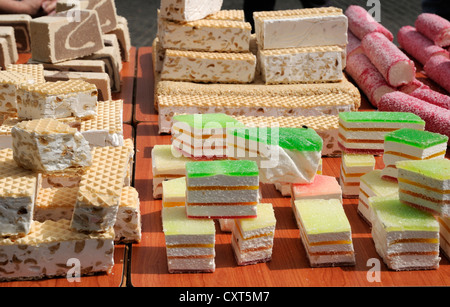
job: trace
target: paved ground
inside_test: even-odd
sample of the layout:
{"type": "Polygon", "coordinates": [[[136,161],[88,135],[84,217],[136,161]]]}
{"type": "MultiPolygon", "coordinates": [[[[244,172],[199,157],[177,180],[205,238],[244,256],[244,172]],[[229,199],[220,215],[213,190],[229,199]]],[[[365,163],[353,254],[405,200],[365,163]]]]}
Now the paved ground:
{"type": "MultiPolygon", "coordinates": [[[[128,19],[131,36],[133,45],[137,47],[144,46],[150,46],[156,34],[157,29],[156,20],[156,12],[160,4],[160,0],[116,0],[117,12],[128,19]]],[[[396,35],[399,28],[405,25],[413,25],[416,18],[421,12],[421,0],[398,0],[394,1],[380,0],[381,4],[381,23],[396,35]]],[[[367,4],[376,1],[364,0],[331,0],[331,5],[345,9],[352,4],[356,4],[365,7],[370,10],[372,6],[367,4]]],[[[302,8],[302,6],[299,0],[278,0],[275,8],[276,10],[302,8]]],[[[243,5],[243,0],[224,0],[223,9],[242,9],[243,5]]]]}

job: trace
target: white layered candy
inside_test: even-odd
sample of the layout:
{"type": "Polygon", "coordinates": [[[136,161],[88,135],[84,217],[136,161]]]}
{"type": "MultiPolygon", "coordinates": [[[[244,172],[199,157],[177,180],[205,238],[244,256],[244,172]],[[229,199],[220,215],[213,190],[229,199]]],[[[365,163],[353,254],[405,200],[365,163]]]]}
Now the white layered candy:
{"type": "Polygon", "coordinates": [[[263,80],[268,84],[303,83],[334,82],[341,81],[343,77],[343,49],[336,46],[326,46],[322,47],[315,47],[295,48],[272,50],[259,50],[258,56],[263,80]]]}
{"type": "Polygon", "coordinates": [[[338,45],[343,46],[347,44],[347,38],[348,22],[347,18],[340,9],[332,8],[294,10],[267,12],[257,12],[254,14],[255,28],[258,44],[261,49],[272,49],[291,48],[313,46],[338,45]]]}
{"type": "Polygon", "coordinates": [[[91,151],[89,144],[84,138],[76,129],[69,126],[56,120],[55,119],[42,119],[22,122],[13,127],[11,131],[13,143],[14,160],[23,167],[38,172],[54,172],[63,171],[69,168],[81,168],[90,166],[92,161],[91,151]]]}
{"type": "Polygon", "coordinates": [[[173,20],[182,21],[190,21],[202,19],[211,14],[216,13],[220,11],[222,6],[223,0],[162,0],[161,2],[160,11],[161,17],[173,20]]]}

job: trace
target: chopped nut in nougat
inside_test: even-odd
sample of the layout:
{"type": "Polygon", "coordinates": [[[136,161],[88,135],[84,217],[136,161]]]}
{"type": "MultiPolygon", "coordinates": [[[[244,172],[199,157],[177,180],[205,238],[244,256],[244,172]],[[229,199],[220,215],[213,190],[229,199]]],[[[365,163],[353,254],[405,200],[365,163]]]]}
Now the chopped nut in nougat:
{"type": "Polygon", "coordinates": [[[16,125],[11,129],[14,159],[18,165],[36,172],[47,173],[64,171],[68,169],[74,169],[85,168],[91,165],[92,160],[91,151],[89,144],[77,129],[53,119],[40,119],[38,120],[24,121],[16,125]]]}
{"type": "Polygon", "coordinates": [[[13,151],[10,149],[4,149],[0,151],[0,236],[26,235],[30,230],[31,224],[33,217],[35,199],[40,183],[40,178],[39,174],[34,173],[17,165],[13,158],[13,151]]]}
{"type": "Polygon", "coordinates": [[[245,53],[226,53],[206,52],[184,51],[175,50],[171,49],[167,49],[165,55],[161,76],[161,80],[189,81],[193,82],[214,83],[250,83],[254,80],[256,68],[256,56],[249,52],[245,53]]]}
{"type": "Polygon", "coordinates": [[[14,115],[17,113],[17,101],[16,94],[17,96],[17,91],[21,84],[30,83],[35,82],[32,76],[20,72],[10,71],[0,71],[0,113],[4,113],[14,115]]]}
{"type": "Polygon", "coordinates": [[[97,147],[93,149],[92,157],[92,164],[81,177],[77,198],[71,223],[71,227],[79,231],[90,232],[102,232],[115,225],[116,219],[123,187],[129,165],[131,148],[127,146],[120,146],[116,147],[97,147]]]}
{"type": "Polygon", "coordinates": [[[70,229],[70,221],[62,219],[56,222],[49,220],[42,223],[34,220],[30,231],[26,236],[18,238],[6,238],[0,239],[0,281],[23,280],[33,280],[52,277],[69,276],[70,270],[74,268],[74,263],[68,260],[78,260],[80,275],[91,275],[98,272],[110,273],[114,263],[114,232],[112,228],[103,233],[89,234],[81,233],[70,229]]]}

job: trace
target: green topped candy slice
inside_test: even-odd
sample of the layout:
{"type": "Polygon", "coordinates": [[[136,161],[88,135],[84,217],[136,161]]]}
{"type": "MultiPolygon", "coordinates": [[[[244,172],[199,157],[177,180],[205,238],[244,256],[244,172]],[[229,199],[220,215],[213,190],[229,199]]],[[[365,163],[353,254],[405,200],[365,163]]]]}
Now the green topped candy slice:
{"type": "Polygon", "coordinates": [[[188,177],[193,178],[206,177],[218,175],[235,176],[259,176],[259,170],[256,162],[252,161],[244,160],[219,160],[217,161],[208,161],[188,162],[186,165],[186,173],[188,177]]]}
{"type": "Polygon", "coordinates": [[[343,112],[339,113],[339,118],[344,121],[349,122],[395,122],[410,123],[425,124],[425,122],[418,116],[412,113],[406,112],[388,112],[375,111],[371,112],[343,112]]]}
{"type": "Polygon", "coordinates": [[[439,231],[439,225],[436,219],[429,213],[409,206],[399,200],[398,197],[376,197],[378,198],[373,198],[372,207],[377,218],[382,224],[386,231],[432,231],[434,232],[439,231]]]}
{"type": "Polygon", "coordinates": [[[409,160],[397,162],[395,166],[399,169],[402,169],[416,173],[418,173],[426,177],[438,180],[450,180],[450,160],[442,158],[444,159],[417,160],[409,160]]]}
{"type": "Polygon", "coordinates": [[[270,145],[276,145],[288,150],[305,151],[321,151],[323,146],[323,139],[317,134],[315,130],[308,128],[298,128],[277,127],[273,128],[240,128],[232,129],[231,133],[235,136],[242,138],[263,143],[270,145]]]}
{"type": "Polygon", "coordinates": [[[207,114],[193,114],[177,115],[173,117],[173,121],[182,122],[186,123],[191,127],[199,129],[208,128],[220,128],[218,127],[225,128],[230,127],[243,126],[243,124],[237,120],[230,116],[222,113],[209,113],[207,114]]]}
{"type": "Polygon", "coordinates": [[[394,142],[401,143],[423,149],[427,148],[444,143],[447,143],[448,137],[437,133],[433,133],[428,131],[417,130],[408,128],[404,128],[388,133],[385,137],[385,141],[389,141],[394,142]]]}

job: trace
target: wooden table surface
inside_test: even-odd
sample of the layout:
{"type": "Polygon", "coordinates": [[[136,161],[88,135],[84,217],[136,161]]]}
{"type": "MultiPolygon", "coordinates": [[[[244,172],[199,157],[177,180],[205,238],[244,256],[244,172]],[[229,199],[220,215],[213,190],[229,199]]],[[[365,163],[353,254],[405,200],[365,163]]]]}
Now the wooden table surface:
{"type": "MultiPolygon", "coordinates": [[[[133,185],[138,189],[141,203],[142,227],[142,241],[138,244],[116,245],[115,256],[115,264],[112,274],[82,277],[80,283],[68,283],[65,278],[60,278],[29,282],[16,282],[0,283],[0,286],[106,286],[165,287],[344,287],[360,287],[373,286],[377,287],[430,286],[450,286],[450,261],[443,256],[438,270],[396,272],[388,270],[375,250],[369,227],[357,213],[357,200],[344,199],[344,208],[352,228],[353,241],[356,257],[356,265],[349,267],[310,268],[292,212],[289,198],[283,196],[271,185],[262,185],[262,202],[269,202],[273,204],[277,221],[272,258],[271,262],[245,266],[237,266],[231,247],[231,234],[222,232],[216,226],[216,269],[214,273],[176,274],[168,274],[164,237],[161,221],[161,200],[154,200],[152,193],[151,153],[154,145],[161,144],[170,144],[170,135],[158,135],[157,113],[154,108],[154,86],[151,47],[142,47],[137,49],[133,48],[133,60],[125,64],[122,73],[123,91],[114,95],[115,100],[121,98],[125,100],[124,121],[124,131],[126,136],[135,138],[136,153],[133,185]],[[371,282],[374,261],[380,264],[379,280],[371,282]]],[[[323,158],[323,174],[339,177],[340,158],[323,158]]],[[[361,109],[373,109],[364,98],[361,109]]],[[[384,166],[381,157],[377,157],[376,169],[384,166]]]]}

